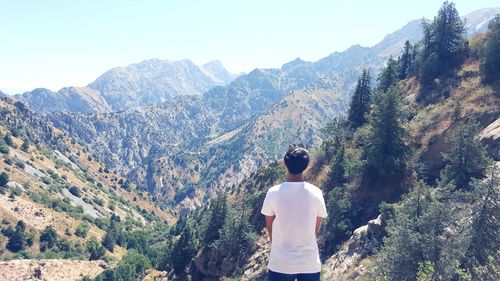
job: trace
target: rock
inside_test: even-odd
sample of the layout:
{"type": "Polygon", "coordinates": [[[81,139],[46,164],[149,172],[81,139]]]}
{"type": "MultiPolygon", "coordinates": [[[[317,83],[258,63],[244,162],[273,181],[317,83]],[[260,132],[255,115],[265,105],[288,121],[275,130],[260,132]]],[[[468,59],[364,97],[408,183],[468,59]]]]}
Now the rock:
{"type": "Polygon", "coordinates": [[[486,127],[480,134],[480,139],[482,143],[486,145],[489,154],[495,161],[500,161],[500,118],[499,118],[493,122],[486,127]]]}
{"type": "Polygon", "coordinates": [[[42,268],[40,267],[36,267],[38,268],[34,268],[33,273],[33,277],[36,279],[41,279],[42,277],[42,268]]]}
{"type": "Polygon", "coordinates": [[[324,280],[358,280],[362,276],[366,275],[368,266],[370,262],[367,257],[372,246],[373,241],[383,236],[384,229],[386,225],[386,216],[382,214],[375,219],[369,221],[367,225],[362,226],[356,229],[351,237],[343,246],[340,250],[326,261],[323,266],[324,270],[322,275],[324,280]]]}

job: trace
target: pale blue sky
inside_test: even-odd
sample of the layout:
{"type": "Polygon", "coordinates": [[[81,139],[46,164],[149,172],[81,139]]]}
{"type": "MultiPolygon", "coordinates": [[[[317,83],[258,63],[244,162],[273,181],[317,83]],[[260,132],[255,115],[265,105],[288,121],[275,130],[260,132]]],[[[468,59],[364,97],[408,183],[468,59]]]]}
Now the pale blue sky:
{"type": "MultiPolygon", "coordinates": [[[[198,65],[218,58],[232,73],[247,72],[255,68],[277,67],[297,57],[314,61],[336,51],[342,51],[354,44],[372,47],[386,35],[398,29],[411,20],[424,17],[432,18],[437,12],[443,1],[429,0],[405,1],[401,0],[373,1],[348,0],[344,1],[324,0],[295,1],[291,0],[250,0],[246,1],[230,0],[187,0],[181,1],[119,0],[0,0],[0,89],[12,92],[42,87],[57,90],[64,86],[85,86],[111,67],[122,66],[152,58],[175,60],[190,58],[198,65]]],[[[479,8],[499,6],[498,0],[461,0],[453,2],[462,16],[479,8]]]]}

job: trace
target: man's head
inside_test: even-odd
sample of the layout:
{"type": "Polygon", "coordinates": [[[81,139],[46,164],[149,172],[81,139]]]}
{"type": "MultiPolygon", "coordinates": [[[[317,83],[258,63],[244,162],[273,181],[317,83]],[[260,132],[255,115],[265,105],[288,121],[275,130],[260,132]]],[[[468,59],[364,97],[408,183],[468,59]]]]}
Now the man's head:
{"type": "Polygon", "coordinates": [[[289,172],[294,175],[301,174],[307,167],[309,163],[309,153],[304,148],[295,146],[290,148],[287,152],[284,157],[284,162],[289,172]]]}

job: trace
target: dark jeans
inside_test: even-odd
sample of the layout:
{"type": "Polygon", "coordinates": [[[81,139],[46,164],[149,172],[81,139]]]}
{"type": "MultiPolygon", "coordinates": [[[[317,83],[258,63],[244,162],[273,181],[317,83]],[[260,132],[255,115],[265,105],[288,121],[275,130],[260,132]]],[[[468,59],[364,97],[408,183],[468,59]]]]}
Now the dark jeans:
{"type": "Polygon", "coordinates": [[[291,274],[287,274],[275,272],[269,270],[269,281],[295,281],[293,280],[302,281],[319,281],[320,279],[320,272],[316,273],[291,274]]]}

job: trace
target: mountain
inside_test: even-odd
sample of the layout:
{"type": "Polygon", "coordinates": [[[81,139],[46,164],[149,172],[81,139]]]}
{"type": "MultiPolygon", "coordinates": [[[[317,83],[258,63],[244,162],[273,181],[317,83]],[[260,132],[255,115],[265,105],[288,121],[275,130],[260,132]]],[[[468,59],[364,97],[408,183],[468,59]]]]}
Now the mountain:
{"type": "Polygon", "coordinates": [[[41,88],[15,96],[15,99],[22,102],[28,106],[31,110],[41,112],[77,112],[85,114],[100,112],[108,112],[112,110],[106,101],[102,96],[100,92],[88,87],[67,87],[55,92],[41,88]]]}
{"type": "Polygon", "coordinates": [[[206,69],[217,70],[214,72],[208,72],[197,66],[191,60],[172,61],[168,61],[153,59],[123,67],[113,68],[96,79],[89,87],[98,90],[115,111],[119,111],[132,107],[157,104],[170,100],[172,97],[186,95],[199,95],[218,85],[225,85],[230,78],[223,76],[225,70],[220,63],[216,66],[206,69]]]}
{"type": "MultiPolygon", "coordinates": [[[[372,47],[353,46],[343,52],[336,52],[315,62],[304,61],[299,58],[285,64],[279,69],[257,69],[239,77],[226,86],[215,87],[201,95],[175,97],[162,105],[131,109],[120,112],[83,116],[69,113],[55,113],[47,116],[55,126],[67,132],[75,139],[79,139],[105,163],[125,174],[128,178],[146,186],[149,191],[176,204],[194,197],[201,198],[214,190],[236,184],[263,165],[280,156],[282,148],[293,142],[301,142],[307,146],[317,145],[321,140],[320,128],[335,117],[345,112],[352,88],[362,68],[371,68],[374,77],[389,55],[399,55],[403,46],[395,47],[408,39],[417,40],[421,37],[418,21],[412,21],[401,29],[387,36],[379,43],[372,47]]],[[[181,206],[192,204],[184,202],[181,206]]]]}
{"type": "Polygon", "coordinates": [[[488,24],[495,15],[500,13],[500,7],[493,7],[489,8],[485,8],[474,11],[464,16],[466,31],[468,36],[475,34],[473,33],[484,32],[488,28],[488,24]]]}
{"type": "Polygon", "coordinates": [[[221,85],[226,85],[228,84],[235,79],[238,75],[232,74],[227,71],[223,66],[221,62],[217,60],[216,60],[209,62],[201,66],[201,69],[212,78],[213,81],[215,81],[221,85]]]}
{"type": "Polygon", "coordinates": [[[15,99],[23,102],[32,110],[39,112],[73,112],[86,114],[119,111],[134,107],[158,104],[169,100],[176,96],[189,95],[200,95],[214,87],[226,85],[234,79],[235,75],[230,74],[218,61],[209,62],[200,68],[189,60],[173,61],[152,59],[124,67],[116,67],[103,74],[90,84],[85,87],[68,87],[55,92],[44,89],[38,89],[14,96],[15,99]]]}

